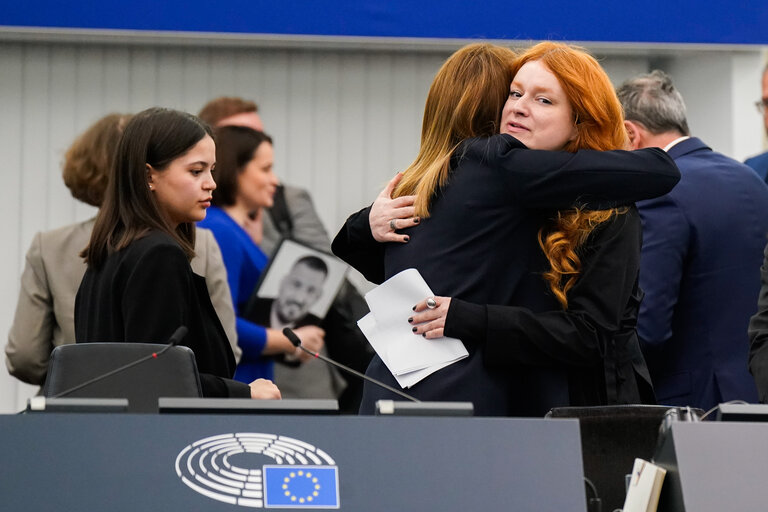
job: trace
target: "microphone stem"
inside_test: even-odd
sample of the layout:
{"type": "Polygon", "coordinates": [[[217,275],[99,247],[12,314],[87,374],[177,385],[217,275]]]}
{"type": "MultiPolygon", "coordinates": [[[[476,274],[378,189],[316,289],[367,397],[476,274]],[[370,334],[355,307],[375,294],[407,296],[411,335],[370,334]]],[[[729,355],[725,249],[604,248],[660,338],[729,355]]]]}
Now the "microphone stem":
{"type": "Polygon", "coordinates": [[[301,345],[297,346],[305,352],[328,363],[341,368],[365,380],[369,380],[390,391],[413,402],[420,402],[419,400],[388,385],[369,376],[363,374],[351,368],[336,361],[330,359],[319,353],[314,352],[301,345]]]}

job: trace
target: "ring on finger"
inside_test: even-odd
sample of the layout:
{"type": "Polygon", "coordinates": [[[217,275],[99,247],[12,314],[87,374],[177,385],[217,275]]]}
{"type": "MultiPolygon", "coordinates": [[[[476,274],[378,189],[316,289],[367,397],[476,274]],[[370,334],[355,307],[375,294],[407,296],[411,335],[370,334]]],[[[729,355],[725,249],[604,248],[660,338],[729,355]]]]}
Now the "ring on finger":
{"type": "Polygon", "coordinates": [[[437,302],[434,297],[430,297],[426,299],[426,302],[427,308],[431,309],[435,309],[438,305],[437,302]]]}
{"type": "Polygon", "coordinates": [[[389,221],[389,226],[392,231],[394,231],[396,230],[395,219],[393,219],[389,221]]]}

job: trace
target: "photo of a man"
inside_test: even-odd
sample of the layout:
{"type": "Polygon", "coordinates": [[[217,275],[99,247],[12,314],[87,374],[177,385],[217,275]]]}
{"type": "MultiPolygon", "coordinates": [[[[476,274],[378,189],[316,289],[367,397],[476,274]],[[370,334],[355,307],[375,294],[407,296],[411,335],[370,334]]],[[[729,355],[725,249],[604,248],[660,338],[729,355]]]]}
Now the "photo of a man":
{"type": "Polygon", "coordinates": [[[306,325],[320,325],[321,319],[309,312],[323,294],[325,282],[328,276],[328,266],[320,257],[310,255],[299,258],[292,266],[288,273],[280,280],[277,298],[260,298],[255,301],[253,309],[254,320],[263,325],[268,325],[273,328],[280,329],[287,327],[294,328],[306,325]]]}
{"type": "Polygon", "coordinates": [[[315,325],[320,326],[343,281],[347,268],[346,264],[332,255],[321,252],[290,239],[284,239],[279,245],[246,309],[245,317],[252,322],[279,330],[288,327],[293,329],[307,325],[315,325]]]}

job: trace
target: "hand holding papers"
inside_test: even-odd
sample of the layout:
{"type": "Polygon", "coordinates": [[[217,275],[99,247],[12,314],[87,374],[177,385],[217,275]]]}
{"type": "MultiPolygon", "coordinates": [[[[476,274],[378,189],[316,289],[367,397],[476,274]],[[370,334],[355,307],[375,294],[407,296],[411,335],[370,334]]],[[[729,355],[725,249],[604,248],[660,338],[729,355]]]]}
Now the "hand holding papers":
{"type": "Polygon", "coordinates": [[[434,294],[416,269],[407,269],[392,277],[375,289],[367,293],[365,297],[371,312],[357,322],[359,327],[402,388],[409,388],[432,373],[468,356],[468,352],[460,340],[453,338],[445,337],[429,340],[413,334],[411,325],[406,320],[412,313],[413,305],[434,294]]]}

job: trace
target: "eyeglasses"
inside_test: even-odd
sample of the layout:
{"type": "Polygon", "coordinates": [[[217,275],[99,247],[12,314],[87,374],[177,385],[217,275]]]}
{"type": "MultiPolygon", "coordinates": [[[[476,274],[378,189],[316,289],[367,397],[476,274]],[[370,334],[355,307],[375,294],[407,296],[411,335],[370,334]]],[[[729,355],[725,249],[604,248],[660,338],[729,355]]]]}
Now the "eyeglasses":
{"type": "Polygon", "coordinates": [[[768,108],[768,98],[766,98],[755,102],[754,104],[756,108],[761,115],[765,113],[768,108]]]}

